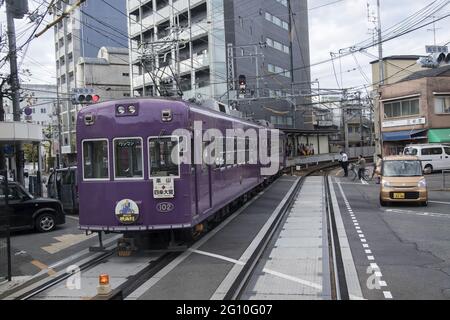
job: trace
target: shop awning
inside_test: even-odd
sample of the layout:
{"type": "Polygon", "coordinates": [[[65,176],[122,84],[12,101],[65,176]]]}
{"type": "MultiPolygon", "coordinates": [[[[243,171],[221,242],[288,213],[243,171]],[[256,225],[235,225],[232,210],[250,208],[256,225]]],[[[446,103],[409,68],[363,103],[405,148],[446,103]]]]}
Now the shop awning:
{"type": "Polygon", "coordinates": [[[446,143],[450,142],[450,129],[430,129],[428,132],[428,137],[429,143],[446,143]]]}
{"type": "Polygon", "coordinates": [[[427,139],[426,133],[424,133],[428,130],[411,130],[392,132],[383,133],[383,141],[388,141],[386,142],[392,141],[392,142],[396,141],[415,140],[427,139]]]}

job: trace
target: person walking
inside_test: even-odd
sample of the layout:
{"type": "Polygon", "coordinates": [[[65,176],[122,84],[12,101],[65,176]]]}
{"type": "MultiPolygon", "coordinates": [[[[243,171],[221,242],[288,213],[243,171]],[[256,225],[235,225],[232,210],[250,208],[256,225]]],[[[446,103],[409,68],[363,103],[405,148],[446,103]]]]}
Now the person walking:
{"type": "Polygon", "coordinates": [[[381,154],[378,154],[374,170],[372,174],[372,180],[376,174],[376,179],[378,185],[380,183],[380,179],[382,167],[382,163],[383,159],[381,154]]]}
{"type": "Polygon", "coordinates": [[[365,158],[361,155],[358,157],[358,161],[357,163],[359,167],[358,174],[358,176],[359,180],[363,179],[364,174],[365,172],[366,166],[366,162],[365,158]]]}
{"type": "Polygon", "coordinates": [[[348,165],[349,167],[348,159],[348,155],[343,151],[340,152],[341,156],[341,165],[344,171],[344,177],[348,177],[348,165]]]}

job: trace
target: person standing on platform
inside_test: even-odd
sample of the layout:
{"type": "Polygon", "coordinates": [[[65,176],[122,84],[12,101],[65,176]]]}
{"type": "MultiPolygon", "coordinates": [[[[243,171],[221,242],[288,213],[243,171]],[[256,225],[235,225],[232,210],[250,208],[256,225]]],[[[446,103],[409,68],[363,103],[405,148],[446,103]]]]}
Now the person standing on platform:
{"type": "Polygon", "coordinates": [[[348,159],[348,155],[343,151],[340,152],[341,156],[341,165],[344,171],[344,177],[348,177],[348,165],[349,167],[348,159]]]}

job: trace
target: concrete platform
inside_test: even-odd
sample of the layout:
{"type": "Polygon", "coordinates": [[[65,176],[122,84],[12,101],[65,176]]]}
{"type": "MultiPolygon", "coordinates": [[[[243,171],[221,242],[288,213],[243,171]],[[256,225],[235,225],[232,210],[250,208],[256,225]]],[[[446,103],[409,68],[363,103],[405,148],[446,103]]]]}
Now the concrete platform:
{"type": "Polygon", "coordinates": [[[265,259],[259,276],[253,278],[243,299],[256,300],[331,300],[330,290],[328,244],[326,232],[326,212],[325,193],[323,177],[308,177],[305,182],[274,244],[273,248],[265,259]]]}

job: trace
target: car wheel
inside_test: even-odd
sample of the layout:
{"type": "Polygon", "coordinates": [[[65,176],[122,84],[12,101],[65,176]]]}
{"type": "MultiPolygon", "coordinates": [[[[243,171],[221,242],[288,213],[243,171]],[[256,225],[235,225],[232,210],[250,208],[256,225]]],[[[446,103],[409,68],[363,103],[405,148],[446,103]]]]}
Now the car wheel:
{"type": "Polygon", "coordinates": [[[422,203],[421,201],[421,206],[426,207],[428,206],[428,201],[423,201],[422,203]]]}
{"type": "Polygon", "coordinates": [[[388,204],[388,203],[380,199],[380,204],[382,207],[386,207],[388,204]]]}
{"type": "Polygon", "coordinates": [[[433,166],[429,164],[427,165],[426,165],[424,169],[425,169],[429,168],[431,173],[433,172],[433,166]]]}
{"type": "Polygon", "coordinates": [[[46,213],[39,215],[36,219],[35,225],[37,230],[42,233],[47,232],[53,231],[55,229],[56,225],[55,217],[51,214],[46,213]]]}

